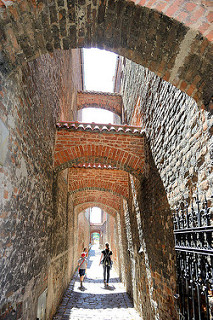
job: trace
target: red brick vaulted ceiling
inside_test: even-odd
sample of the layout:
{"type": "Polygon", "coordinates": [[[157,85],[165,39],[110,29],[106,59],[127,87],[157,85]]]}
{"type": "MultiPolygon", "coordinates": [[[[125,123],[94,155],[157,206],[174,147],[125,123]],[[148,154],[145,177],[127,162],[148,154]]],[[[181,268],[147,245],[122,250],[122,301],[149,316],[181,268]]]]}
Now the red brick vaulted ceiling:
{"type": "Polygon", "coordinates": [[[72,199],[74,207],[74,208],[79,206],[80,205],[84,205],[88,204],[90,206],[91,202],[92,204],[93,202],[94,206],[98,206],[98,204],[103,204],[103,205],[113,209],[117,212],[121,211],[120,210],[121,204],[121,199],[123,199],[119,196],[115,195],[108,191],[92,190],[83,190],[85,191],[80,191],[72,194],[70,195],[72,199]]]}
{"type": "Polygon", "coordinates": [[[129,184],[128,173],[124,171],[119,170],[101,169],[96,169],[74,168],[69,168],[69,192],[74,193],[78,191],[89,190],[95,190],[109,191],[113,193],[113,194],[117,194],[127,198],[129,197],[129,184]]]}
{"type": "Polygon", "coordinates": [[[145,175],[148,169],[146,155],[146,139],[145,132],[138,127],[124,126],[100,125],[83,124],[76,122],[71,122],[67,123],[57,123],[57,132],[55,148],[54,165],[55,171],[63,170],[68,167],[106,168],[123,170],[133,174],[134,175],[139,178],[145,175]]]}

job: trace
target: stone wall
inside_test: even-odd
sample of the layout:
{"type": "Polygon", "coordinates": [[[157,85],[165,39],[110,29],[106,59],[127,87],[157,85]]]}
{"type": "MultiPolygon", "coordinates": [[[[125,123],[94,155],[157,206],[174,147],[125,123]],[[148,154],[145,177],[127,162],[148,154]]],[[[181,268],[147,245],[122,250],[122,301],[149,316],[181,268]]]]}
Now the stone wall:
{"type": "Polygon", "coordinates": [[[129,124],[142,126],[145,130],[150,145],[149,158],[150,172],[141,182],[130,176],[131,186],[131,195],[128,204],[124,212],[127,235],[127,242],[131,252],[132,292],[135,305],[145,319],[177,319],[175,303],[173,296],[176,291],[175,259],[172,216],[171,211],[179,201],[186,201],[191,202],[198,189],[202,199],[205,193],[209,202],[212,188],[212,173],[210,169],[210,138],[211,130],[210,115],[205,111],[200,109],[193,100],[185,94],[143,67],[121,57],[122,68],[118,67],[122,76],[120,85],[116,84],[123,96],[124,110],[124,121],[129,124]]]}
{"type": "Polygon", "coordinates": [[[68,173],[68,169],[60,172],[58,175],[54,177],[53,190],[53,221],[51,231],[50,261],[50,265],[48,271],[48,281],[47,304],[47,317],[51,318],[51,316],[55,313],[57,305],[58,305],[69,282],[68,265],[69,246],[68,239],[68,232],[74,232],[74,230],[68,230],[68,173]]]}
{"type": "MultiPolygon", "coordinates": [[[[51,238],[55,223],[55,217],[53,207],[52,187],[53,183],[53,154],[55,139],[55,123],[59,118],[68,117],[71,121],[76,111],[71,109],[75,103],[77,89],[81,89],[80,73],[72,73],[77,70],[79,52],[66,52],[56,51],[52,56],[46,55],[26,64],[23,68],[1,82],[0,108],[1,130],[8,139],[4,145],[4,156],[1,160],[0,171],[0,257],[0,312],[2,318],[13,309],[20,317],[23,309],[23,319],[32,319],[36,317],[37,301],[38,297],[46,288],[52,275],[56,270],[49,274],[49,267],[56,263],[55,257],[61,254],[58,242],[63,243],[62,252],[68,249],[64,239],[51,238]],[[76,58],[76,66],[72,71],[71,64],[76,58]],[[70,68],[70,74],[64,73],[65,68],[70,68]],[[50,264],[51,259],[54,255],[54,262],[50,264]]],[[[67,260],[61,256],[63,266],[67,265],[67,260]]],[[[62,196],[61,201],[67,201],[62,196]]],[[[62,272],[67,273],[66,267],[62,272]]],[[[62,287],[66,286],[63,282],[62,287]]]]}
{"type": "Polygon", "coordinates": [[[202,198],[205,192],[208,199],[211,197],[211,191],[213,184],[213,174],[211,170],[210,148],[212,143],[210,138],[212,134],[210,113],[199,108],[196,104],[194,100],[167,82],[161,79],[147,69],[126,59],[123,69],[123,77],[121,90],[123,94],[124,106],[126,117],[126,121],[129,123],[135,122],[133,116],[135,108],[139,102],[140,108],[140,116],[142,119],[142,126],[145,128],[147,137],[150,142],[150,146],[154,161],[161,177],[171,208],[179,201],[184,199],[190,202],[198,188],[202,198]]]}
{"type": "Polygon", "coordinates": [[[176,319],[177,315],[175,305],[174,295],[176,291],[175,256],[174,247],[173,229],[172,216],[164,188],[157,169],[151,159],[150,154],[150,170],[149,177],[141,183],[131,176],[131,182],[132,200],[130,205],[131,209],[130,215],[131,227],[134,233],[133,240],[134,247],[133,255],[135,266],[135,281],[137,286],[137,290],[134,297],[136,306],[144,317],[149,319],[176,319]]]}

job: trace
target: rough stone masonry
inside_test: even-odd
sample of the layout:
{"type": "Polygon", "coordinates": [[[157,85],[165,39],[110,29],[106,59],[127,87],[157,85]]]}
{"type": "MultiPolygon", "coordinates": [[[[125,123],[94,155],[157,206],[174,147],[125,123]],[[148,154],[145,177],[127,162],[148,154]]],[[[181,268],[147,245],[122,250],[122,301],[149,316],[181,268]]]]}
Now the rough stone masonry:
{"type": "Polygon", "coordinates": [[[0,1],[0,139],[1,143],[0,168],[0,319],[36,319],[39,296],[47,289],[47,318],[51,319],[74,270],[80,248],[78,241],[78,214],[89,205],[100,205],[113,215],[109,223],[112,229],[110,241],[115,243],[119,248],[117,265],[121,276],[141,315],[148,319],[177,319],[174,297],[175,289],[175,267],[171,212],[177,201],[191,201],[198,187],[202,197],[206,194],[209,203],[212,192],[212,125],[210,116],[212,90],[211,35],[208,28],[211,17],[208,2],[193,7],[189,0],[178,6],[176,1],[168,4],[157,1],[151,6],[143,0],[139,6],[130,1],[84,1],[20,1],[0,1]],[[69,192],[69,171],[66,165],[62,171],[53,172],[53,160],[56,137],[56,122],[77,120],[77,92],[83,90],[81,51],[73,48],[92,46],[109,49],[132,60],[122,60],[119,90],[123,100],[123,114],[122,121],[131,124],[139,123],[145,129],[149,143],[146,150],[148,157],[149,174],[141,179],[128,173],[128,184],[125,190],[126,199],[120,194],[113,194],[112,190],[99,190],[100,186],[94,185],[92,190],[79,190],[73,193],[69,192]]]}

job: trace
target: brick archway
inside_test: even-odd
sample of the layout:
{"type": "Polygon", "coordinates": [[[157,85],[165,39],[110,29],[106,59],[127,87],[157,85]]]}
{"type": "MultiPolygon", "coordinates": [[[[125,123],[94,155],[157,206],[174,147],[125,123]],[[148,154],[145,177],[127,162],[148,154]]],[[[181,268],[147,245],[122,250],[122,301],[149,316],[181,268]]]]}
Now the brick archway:
{"type": "Polygon", "coordinates": [[[127,172],[119,170],[101,169],[96,169],[74,168],[69,168],[69,192],[75,193],[79,191],[90,190],[97,190],[108,191],[114,194],[116,194],[128,199],[129,195],[129,178],[127,172]]]}
{"type": "Polygon", "coordinates": [[[114,210],[114,212],[119,212],[121,207],[121,203],[122,197],[115,195],[108,191],[94,190],[85,190],[83,191],[79,191],[75,193],[70,195],[72,199],[74,208],[79,208],[84,205],[90,207],[92,202],[95,206],[101,205],[101,204],[110,208],[114,210]]]}
{"type": "Polygon", "coordinates": [[[90,232],[90,238],[91,240],[91,235],[94,233],[98,233],[100,237],[101,235],[101,230],[100,230],[97,228],[93,230],[90,232]]]}
{"type": "Polygon", "coordinates": [[[98,1],[86,7],[84,0],[80,5],[78,1],[63,1],[57,4],[53,2],[48,3],[37,1],[0,1],[1,11],[1,72],[5,75],[10,74],[16,67],[36,58],[43,53],[52,52],[56,49],[65,49],[81,47],[93,47],[104,48],[124,56],[148,68],[162,78],[193,97],[199,105],[203,105],[208,108],[211,98],[211,57],[210,53],[212,36],[210,32],[211,8],[202,4],[193,4],[189,1],[180,0],[181,9],[174,0],[168,4],[157,1],[149,8],[142,5],[150,6],[149,2],[143,0],[136,6],[133,1],[98,1]],[[196,8],[196,15],[191,11],[196,8]]]}
{"type": "Polygon", "coordinates": [[[77,109],[80,110],[86,108],[98,108],[107,110],[112,112],[120,116],[122,115],[122,106],[123,104],[121,95],[120,95],[116,93],[109,94],[111,93],[98,92],[80,91],[82,92],[78,92],[77,99],[77,109]]]}
{"type": "Polygon", "coordinates": [[[75,212],[77,215],[83,211],[89,208],[96,207],[100,208],[108,214],[114,216],[112,217],[116,217],[117,213],[117,211],[113,208],[105,204],[98,202],[85,202],[87,203],[83,203],[75,206],[75,212]]]}
{"type": "Polygon", "coordinates": [[[55,171],[63,170],[68,167],[73,167],[102,168],[117,169],[126,171],[138,177],[143,177],[148,170],[147,146],[145,132],[139,127],[108,125],[93,125],[74,122],[70,122],[68,123],[58,123],[57,126],[58,129],[57,133],[55,149],[54,162],[55,171]]]}

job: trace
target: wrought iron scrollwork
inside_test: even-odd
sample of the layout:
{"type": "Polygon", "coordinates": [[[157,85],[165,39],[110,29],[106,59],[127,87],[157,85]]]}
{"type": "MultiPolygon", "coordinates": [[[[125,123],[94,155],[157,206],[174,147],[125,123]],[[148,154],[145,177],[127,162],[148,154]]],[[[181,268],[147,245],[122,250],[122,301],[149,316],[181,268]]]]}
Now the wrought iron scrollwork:
{"type": "Polygon", "coordinates": [[[177,262],[178,299],[179,303],[179,320],[213,320],[213,252],[212,243],[213,239],[212,235],[213,231],[212,212],[209,207],[206,198],[202,205],[197,194],[194,205],[193,203],[189,209],[188,203],[182,204],[180,208],[177,208],[173,214],[174,226],[175,246],[177,262]]]}

